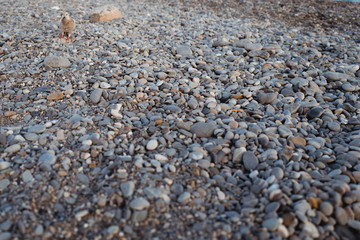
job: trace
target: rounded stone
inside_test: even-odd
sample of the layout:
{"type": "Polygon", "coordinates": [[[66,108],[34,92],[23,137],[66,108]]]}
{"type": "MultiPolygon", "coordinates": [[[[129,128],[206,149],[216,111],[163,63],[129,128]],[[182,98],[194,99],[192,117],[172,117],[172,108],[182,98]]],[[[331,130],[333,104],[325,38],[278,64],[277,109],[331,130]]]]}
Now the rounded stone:
{"type": "Polygon", "coordinates": [[[153,139],[149,141],[148,142],[146,146],[146,149],[149,150],[155,150],[158,146],[158,141],[155,139],[153,139]]]}
{"type": "Polygon", "coordinates": [[[325,201],[321,203],[320,206],[320,211],[326,216],[331,216],[333,212],[333,207],[331,203],[326,201],[325,201]]]}
{"type": "Polygon", "coordinates": [[[197,137],[204,138],[210,137],[212,136],[214,132],[217,127],[214,123],[210,122],[197,122],[191,126],[190,131],[195,134],[196,134],[197,137]]]}
{"type": "Polygon", "coordinates": [[[91,102],[95,104],[99,103],[102,95],[103,89],[99,88],[95,89],[90,95],[90,100],[93,101],[91,102]]]}
{"type": "Polygon", "coordinates": [[[20,144],[14,144],[10,146],[5,149],[4,152],[9,153],[14,153],[18,152],[21,148],[20,144]]]}
{"type": "Polygon", "coordinates": [[[249,170],[254,170],[258,166],[259,162],[258,158],[256,157],[254,153],[250,151],[247,151],[242,154],[242,158],[245,169],[251,171],[249,170]]]}
{"type": "Polygon", "coordinates": [[[137,198],[131,201],[129,205],[133,210],[142,210],[147,208],[151,205],[150,204],[147,200],[142,197],[138,198],[137,198]]]}
{"type": "Polygon", "coordinates": [[[43,163],[48,165],[52,165],[55,164],[56,160],[55,154],[54,156],[52,153],[47,152],[40,156],[40,159],[39,157],[38,162],[43,163]]]}

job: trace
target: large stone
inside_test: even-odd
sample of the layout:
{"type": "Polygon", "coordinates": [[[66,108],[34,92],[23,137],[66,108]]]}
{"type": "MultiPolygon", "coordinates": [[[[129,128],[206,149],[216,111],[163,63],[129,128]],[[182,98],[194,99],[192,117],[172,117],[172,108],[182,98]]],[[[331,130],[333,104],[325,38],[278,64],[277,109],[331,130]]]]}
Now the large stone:
{"type": "Polygon", "coordinates": [[[205,138],[210,137],[212,136],[214,132],[217,127],[214,123],[210,122],[205,123],[203,122],[198,122],[194,124],[193,124],[190,129],[191,132],[197,135],[197,137],[205,138]]]}
{"type": "Polygon", "coordinates": [[[44,61],[44,65],[48,67],[55,68],[66,68],[71,66],[71,65],[70,61],[67,58],[59,56],[51,55],[50,55],[46,57],[44,61]]]}
{"type": "Polygon", "coordinates": [[[91,15],[91,22],[102,22],[111,21],[115,19],[118,19],[122,17],[122,15],[118,8],[115,7],[110,5],[106,5],[95,9],[91,15]]]}

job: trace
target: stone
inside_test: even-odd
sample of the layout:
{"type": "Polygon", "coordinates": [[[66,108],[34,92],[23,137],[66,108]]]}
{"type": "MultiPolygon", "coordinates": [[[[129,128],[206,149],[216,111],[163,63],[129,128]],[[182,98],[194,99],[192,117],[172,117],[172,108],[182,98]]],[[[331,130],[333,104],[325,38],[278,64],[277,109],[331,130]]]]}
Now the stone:
{"type": "Polygon", "coordinates": [[[9,162],[5,161],[0,161],[0,171],[6,169],[10,167],[11,165],[9,162]]]}
{"type": "Polygon", "coordinates": [[[347,225],[354,229],[358,231],[360,231],[360,221],[352,219],[350,219],[347,221],[347,225]]]}
{"type": "Polygon", "coordinates": [[[328,80],[335,81],[339,81],[346,80],[352,78],[348,75],[343,73],[335,72],[328,71],[323,74],[328,80]]]}
{"type": "Polygon", "coordinates": [[[142,210],[147,208],[151,205],[150,204],[145,198],[141,197],[137,198],[131,201],[129,205],[131,209],[136,210],[142,210]]]}
{"type": "Polygon", "coordinates": [[[120,188],[122,192],[123,196],[127,197],[131,197],[133,195],[135,188],[135,183],[132,181],[127,181],[129,182],[125,182],[120,184],[120,188]]]}
{"type": "Polygon", "coordinates": [[[277,97],[277,93],[272,92],[268,92],[266,93],[260,93],[257,97],[258,102],[262,104],[271,104],[277,97]]]}
{"type": "Polygon", "coordinates": [[[5,149],[4,152],[9,153],[14,153],[18,152],[21,148],[20,144],[14,144],[10,146],[5,149]]]}
{"type": "Polygon", "coordinates": [[[5,179],[0,180],[0,190],[4,190],[5,189],[10,185],[10,181],[9,180],[5,178],[5,179]]]}
{"type": "Polygon", "coordinates": [[[86,175],[81,173],[77,173],[76,176],[76,180],[80,183],[85,185],[89,185],[90,184],[90,180],[86,175]]]}
{"type": "Polygon", "coordinates": [[[71,63],[67,58],[59,56],[51,55],[50,55],[46,57],[44,61],[44,65],[47,67],[56,68],[67,68],[71,66],[71,63]]]}
{"type": "Polygon", "coordinates": [[[331,216],[333,212],[333,207],[331,203],[327,201],[325,201],[321,203],[320,206],[320,211],[326,216],[331,216]]]}
{"type": "Polygon", "coordinates": [[[56,160],[56,158],[54,154],[47,152],[40,156],[40,159],[39,157],[38,162],[43,163],[48,165],[52,165],[55,164],[56,160]]]}
{"type": "Polygon", "coordinates": [[[197,137],[203,138],[207,138],[212,136],[214,132],[217,127],[214,123],[210,122],[197,122],[191,126],[190,131],[195,134],[196,134],[197,137]]]}
{"type": "Polygon", "coordinates": [[[56,92],[49,94],[47,97],[48,100],[59,100],[64,98],[64,94],[61,92],[56,92]]]}
{"type": "Polygon", "coordinates": [[[22,180],[26,183],[33,181],[34,179],[30,171],[28,170],[27,170],[23,172],[22,176],[22,180]]]}
{"type": "Polygon", "coordinates": [[[176,52],[177,54],[182,56],[185,57],[191,57],[193,55],[192,51],[190,47],[186,45],[181,45],[176,48],[176,52]]]}
{"type": "Polygon", "coordinates": [[[142,210],[144,211],[135,211],[132,215],[132,221],[135,222],[143,222],[145,219],[146,221],[146,219],[148,215],[148,211],[146,210],[142,210]]]}
{"type": "Polygon", "coordinates": [[[320,235],[318,230],[314,224],[308,221],[306,221],[303,226],[303,229],[302,230],[306,233],[312,238],[315,239],[313,238],[318,238],[320,235]]]}
{"type": "Polygon", "coordinates": [[[99,103],[102,95],[103,89],[98,88],[94,90],[90,95],[90,100],[93,101],[91,102],[95,104],[99,103]]]}
{"type": "Polygon", "coordinates": [[[256,157],[254,153],[250,151],[243,152],[242,159],[245,169],[249,171],[252,170],[256,169],[257,165],[258,167],[259,161],[257,157],[256,157]]]}
{"type": "Polygon", "coordinates": [[[262,226],[267,229],[271,231],[275,231],[281,223],[280,219],[276,218],[271,218],[267,219],[262,222],[262,226]]]}
{"type": "Polygon", "coordinates": [[[340,207],[337,207],[335,210],[335,217],[337,221],[338,224],[342,225],[346,225],[349,219],[348,218],[347,213],[345,209],[340,207]]]}
{"type": "Polygon", "coordinates": [[[110,5],[106,5],[99,7],[94,10],[90,17],[91,22],[102,22],[111,21],[117,19],[119,19],[123,16],[122,15],[119,9],[114,6],[110,5]]]}
{"type": "Polygon", "coordinates": [[[321,117],[321,116],[324,112],[326,110],[321,107],[315,107],[313,108],[306,113],[307,117],[310,119],[317,118],[321,117]]]}
{"type": "Polygon", "coordinates": [[[156,139],[152,139],[149,141],[148,142],[146,146],[146,149],[152,151],[150,150],[155,150],[158,146],[158,141],[156,139]]]}
{"type": "Polygon", "coordinates": [[[295,136],[296,137],[291,137],[290,140],[293,144],[297,145],[306,146],[306,141],[303,137],[295,136]]]}
{"type": "Polygon", "coordinates": [[[47,128],[43,125],[35,125],[28,128],[28,130],[29,133],[38,133],[36,134],[43,133],[46,129],[47,128]]]}
{"type": "Polygon", "coordinates": [[[183,204],[184,204],[188,201],[190,200],[191,196],[192,195],[188,192],[184,192],[178,197],[177,201],[183,204]]]}
{"type": "Polygon", "coordinates": [[[0,240],[10,240],[11,238],[11,233],[9,232],[3,232],[1,233],[0,234],[0,240]]]}

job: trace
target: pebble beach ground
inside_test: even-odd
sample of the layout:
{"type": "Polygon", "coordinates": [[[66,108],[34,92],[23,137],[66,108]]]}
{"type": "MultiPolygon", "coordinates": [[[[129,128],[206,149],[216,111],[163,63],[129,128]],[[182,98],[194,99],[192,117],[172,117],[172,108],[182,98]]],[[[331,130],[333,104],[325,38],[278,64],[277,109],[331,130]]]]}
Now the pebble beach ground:
{"type": "Polygon", "coordinates": [[[271,18],[261,20],[251,17],[220,13],[209,7],[177,1],[111,1],[123,14],[121,19],[100,23],[89,22],[89,16],[94,8],[109,3],[105,1],[1,1],[0,28],[0,240],[13,239],[326,239],[357,239],[360,231],[360,69],[360,45],[353,32],[318,28],[310,30],[271,18]],[[68,11],[77,24],[70,43],[59,37],[59,22],[62,11],[68,11]]]}

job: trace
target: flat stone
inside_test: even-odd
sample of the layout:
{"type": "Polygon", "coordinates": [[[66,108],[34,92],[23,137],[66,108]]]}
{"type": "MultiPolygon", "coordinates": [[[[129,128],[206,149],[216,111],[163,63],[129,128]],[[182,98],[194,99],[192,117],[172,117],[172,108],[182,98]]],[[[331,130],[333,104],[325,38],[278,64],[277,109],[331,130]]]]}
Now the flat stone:
{"type": "Polygon", "coordinates": [[[296,137],[291,137],[290,140],[293,144],[297,145],[306,146],[306,141],[303,137],[295,136],[296,137]]]}
{"type": "Polygon", "coordinates": [[[36,134],[40,133],[43,133],[46,129],[47,128],[43,125],[35,125],[28,128],[28,130],[29,133],[38,133],[36,134]]]}
{"type": "Polygon", "coordinates": [[[135,222],[143,222],[145,219],[146,221],[146,219],[148,215],[148,211],[146,210],[142,210],[144,211],[135,211],[132,215],[132,221],[135,222]]]}
{"type": "Polygon", "coordinates": [[[122,192],[123,196],[128,197],[132,196],[134,192],[135,188],[135,183],[132,181],[127,181],[129,182],[125,182],[120,184],[120,188],[122,192]]]}
{"type": "Polygon", "coordinates": [[[77,181],[80,183],[81,183],[85,185],[89,185],[90,184],[90,180],[86,175],[81,173],[77,173],[76,176],[77,181]]]}
{"type": "Polygon", "coordinates": [[[320,206],[320,211],[326,216],[331,216],[333,212],[333,208],[334,209],[331,203],[327,201],[325,201],[321,203],[320,206]]]}
{"type": "Polygon", "coordinates": [[[201,160],[199,160],[198,163],[199,167],[204,169],[208,169],[211,165],[211,162],[209,160],[203,159],[201,160]]]}
{"type": "Polygon", "coordinates": [[[267,229],[271,231],[275,231],[279,226],[281,223],[280,219],[276,218],[269,218],[262,222],[262,226],[267,229]]]}
{"type": "Polygon", "coordinates": [[[352,219],[349,219],[347,223],[347,225],[354,229],[358,230],[359,232],[360,230],[360,221],[352,219]]]}
{"type": "Polygon", "coordinates": [[[314,238],[318,238],[320,235],[318,230],[316,226],[312,223],[308,221],[306,221],[303,226],[303,229],[301,229],[311,237],[314,238]]]}
{"type": "Polygon", "coordinates": [[[189,199],[190,201],[191,195],[189,192],[183,192],[177,199],[177,201],[183,204],[185,204],[189,199]]]}
{"type": "Polygon", "coordinates": [[[14,153],[18,152],[21,148],[22,147],[18,144],[14,144],[10,146],[5,149],[4,152],[9,153],[14,153]]]}
{"type": "Polygon", "coordinates": [[[0,190],[4,190],[5,189],[10,185],[10,181],[9,180],[5,178],[5,179],[0,180],[0,190]]]}
{"type": "Polygon", "coordinates": [[[146,148],[148,150],[155,150],[158,146],[158,141],[156,139],[152,139],[147,143],[146,148]]]}
{"type": "Polygon", "coordinates": [[[271,92],[267,93],[260,93],[257,97],[258,102],[261,104],[271,104],[277,97],[277,93],[271,92]]]}
{"type": "Polygon", "coordinates": [[[327,79],[333,81],[337,81],[346,80],[352,78],[348,75],[343,73],[335,72],[328,71],[323,74],[327,79]]]}
{"type": "Polygon", "coordinates": [[[309,119],[318,118],[324,113],[325,109],[324,109],[321,107],[315,107],[311,109],[310,109],[306,114],[309,119]]]}
{"type": "Polygon", "coordinates": [[[43,163],[48,165],[52,165],[55,164],[56,160],[55,154],[54,156],[52,153],[47,152],[40,156],[40,159],[39,157],[38,162],[43,163]]]}
{"type": "Polygon", "coordinates": [[[59,56],[51,55],[50,55],[46,57],[44,61],[44,65],[48,67],[57,68],[67,68],[71,66],[71,65],[70,61],[67,58],[59,56]]]}
{"type": "Polygon", "coordinates": [[[63,92],[56,92],[49,94],[47,97],[48,100],[59,100],[64,98],[64,96],[63,92]]]}
{"type": "Polygon", "coordinates": [[[11,233],[9,232],[3,232],[1,233],[0,234],[0,240],[10,240],[11,238],[11,233]]]}
{"type": "Polygon", "coordinates": [[[180,56],[188,57],[192,56],[193,53],[192,52],[191,48],[189,46],[185,45],[180,45],[182,46],[178,46],[176,49],[177,54],[182,55],[180,56]]]}
{"type": "Polygon", "coordinates": [[[208,122],[197,122],[191,126],[190,131],[198,137],[203,138],[211,137],[212,136],[214,132],[217,127],[214,123],[208,122]]]}
{"type": "Polygon", "coordinates": [[[28,170],[27,170],[23,172],[22,176],[22,180],[26,183],[33,181],[34,179],[30,171],[28,170]]]}
{"type": "Polygon", "coordinates": [[[250,151],[247,151],[243,153],[242,158],[245,169],[251,171],[249,170],[254,170],[258,166],[259,162],[258,158],[256,157],[254,153],[250,151]]]}
{"type": "Polygon", "coordinates": [[[0,145],[5,146],[7,141],[7,138],[5,134],[0,133],[0,145]]]}
{"type": "Polygon", "coordinates": [[[141,197],[137,198],[131,201],[129,205],[131,209],[136,210],[142,210],[147,208],[151,205],[150,204],[145,198],[141,197]]]}
{"type": "Polygon", "coordinates": [[[95,104],[99,103],[102,95],[103,89],[99,88],[95,89],[90,95],[90,100],[95,104]]]}
{"type": "Polygon", "coordinates": [[[111,5],[105,5],[100,7],[99,7],[94,10],[90,18],[91,22],[102,22],[111,21],[116,19],[120,19],[122,16],[122,15],[119,9],[111,5]]]}
{"type": "Polygon", "coordinates": [[[9,162],[5,161],[0,161],[0,171],[6,169],[10,167],[11,165],[9,162]]]}

